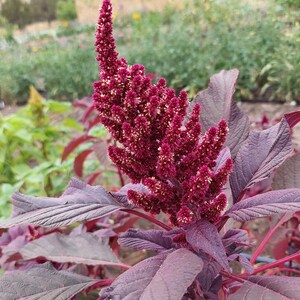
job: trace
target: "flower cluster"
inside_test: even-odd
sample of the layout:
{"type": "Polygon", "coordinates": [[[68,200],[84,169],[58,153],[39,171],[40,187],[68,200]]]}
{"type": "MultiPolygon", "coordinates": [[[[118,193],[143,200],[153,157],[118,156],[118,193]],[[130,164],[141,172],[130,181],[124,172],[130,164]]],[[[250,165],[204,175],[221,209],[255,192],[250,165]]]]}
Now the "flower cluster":
{"type": "Polygon", "coordinates": [[[227,201],[222,189],[232,168],[232,162],[229,158],[222,167],[215,171],[216,160],[225,142],[228,129],[226,121],[222,120],[217,127],[210,128],[205,134],[201,136],[200,113],[200,105],[196,104],[188,116],[187,112],[188,104],[188,94],[183,90],[177,97],[174,90],[167,87],[165,79],[159,79],[156,84],[152,84],[150,79],[145,74],[144,66],[136,64],[130,67],[124,58],[119,59],[116,51],[112,28],[112,8],[110,0],[104,0],[101,8],[95,43],[100,68],[99,81],[94,83],[94,104],[99,113],[101,122],[106,126],[118,144],[109,148],[109,155],[113,162],[136,183],[141,182],[149,189],[148,195],[137,191],[129,190],[128,195],[129,200],[138,207],[155,214],[162,211],[170,215],[170,219],[173,224],[182,226],[200,218],[205,218],[212,222],[216,221],[225,207],[227,201]]]}

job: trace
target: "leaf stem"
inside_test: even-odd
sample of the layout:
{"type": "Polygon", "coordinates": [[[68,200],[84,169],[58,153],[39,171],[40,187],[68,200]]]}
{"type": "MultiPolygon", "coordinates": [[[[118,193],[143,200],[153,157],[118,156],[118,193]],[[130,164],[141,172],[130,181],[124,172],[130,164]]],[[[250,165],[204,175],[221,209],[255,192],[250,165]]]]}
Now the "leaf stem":
{"type": "Polygon", "coordinates": [[[220,271],[220,274],[225,277],[232,279],[232,280],[240,282],[240,283],[244,283],[246,281],[242,278],[240,278],[240,277],[233,274],[229,273],[225,271],[220,271]]]}
{"type": "Polygon", "coordinates": [[[168,231],[170,231],[172,228],[169,226],[150,216],[141,212],[131,209],[122,209],[121,211],[125,212],[138,216],[147,220],[154,224],[155,224],[164,229],[168,231]]]}
{"type": "MultiPolygon", "coordinates": [[[[254,270],[253,274],[251,275],[255,275],[256,274],[272,268],[274,268],[280,265],[285,263],[286,262],[293,260],[300,257],[300,251],[297,252],[293,254],[283,258],[271,263],[265,265],[254,270]]],[[[246,275],[248,274],[244,273],[240,275],[246,275]]]]}
{"type": "Polygon", "coordinates": [[[298,270],[291,268],[280,268],[279,267],[278,272],[290,272],[300,275],[300,270],[298,270]]]}
{"type": "Polygon", "coordinates": [[[263,250],[264,249],[266,245],[274,234],[277,229],[284,223],[286,216],[290,213],[285,213],[280,219],[276,225],[276,226],[273,227],[264,238],[263,240],[258,247],[254,253],[250,261],[251,264],[254,264],[257,258],[263,250]]]}
{"type": "Polygon", "coordinates": [[[113,283],[114,279],[104,279],[106,280],[102,280],[95,283],[94,285],[90,286],[90,289],[94,289],[100,287],[111,285],[113,283]]]}

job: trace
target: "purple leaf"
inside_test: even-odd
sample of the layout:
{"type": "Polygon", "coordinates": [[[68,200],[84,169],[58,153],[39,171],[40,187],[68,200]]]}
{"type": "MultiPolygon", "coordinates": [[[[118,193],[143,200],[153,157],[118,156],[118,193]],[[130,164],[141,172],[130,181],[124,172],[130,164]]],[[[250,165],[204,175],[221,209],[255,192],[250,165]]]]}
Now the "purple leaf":
{"type": "Polygon", "coordinates": [[[204,253],[200,255],[203,260],[203,268],[202,270],[197,277],[197,279],[199,282],[202,290],[206,292],[207,291],[209,291],[214,281],[219,274],[222,269],[222,268],[219,263],[207,255],[207,254],[204,253]]]}
{"type": "Polygon", "coordinates": [[[83,176],[83,172],[84,162],[85,162],[88,155],[94,151],[90,149],[88,149],[78,154],[74,160],[74,171],[77,176],[81,177],[83,176]]]}
{"type": "Polygon", "coordinates": [[[73,178],[70,182],[64,194],[58,198],[44,197],[34,197],[25,195],[18,193],[14,193],[12,201],[14,206],[13,209],[13,218],[9,220],[0,223],[0,227],[7,228],[20,224],[33,224],[52,227],[56,227],[68,225],[78,221],[84,221],[96,219],[112,213],[123,208],[119,203],[117,203],[101,186],[90,186],[75,178],[73,178]]]}
{"type": "Polygon", "coordinates": [[[230,149],[228,147],[224,147],[226,148],[222,149],[219,155],[216,160],[216,166],[214,168],[214,173],[217,173],[222,166],[224,166],[225,162],[232,157],[231,156],[230,149]]]}
{"type": "Polygon", "coordinates": [[[171,238],[166,236],[164,231],[160,230],[143,230],[129,229],[128,231],[120,236],[118,242],[123,246],[133,248],[139,250],[143,250],[143,249],[156,251],[157,252],[161,252],[170,249],[175,248],[171,238]]]}
{"type": "Polygon", "coordinates": [[[244,278],[248,281],[244,282],[241,287],[238,291],[228,297],[229,300],[246,300],[261,299],[284,300],[294,300],[299,299],[300,289],[300,278],[291,277],[283,276],[265,276],[267,277],[259,276],[251,276],[244,278]]]}
{"type": "Polygon", "coordinates": [[[253,266],[252,265],[248,259],[244,256],[239,254],[233,254],[229,256],[229,260],[232,261],[233,261],[237,260],[245,270],[248,274],[252,274],[254,270],[253,266]]]}
{"type": "Polygon", "coordinates": [[[272,188],[275,190],[294,188],[300,188],[300,178],[299,174],[300,166],[300,153],[299,153],[287,159],[276,171],[273,180],[272,184],[272,188]]]}
{"type": "Polygon", "coordinates": [[[61,263],[71,263],[91,265],[119,265],[120,263],[113,253],[111,249],[103,239],[101,240],[94,235],[89,233],[84,233],[74,236],[69,236],[58,233],[52,233],[54,234],[47,235],[31,242],[26,245],[19,251],[23,258],[27,260],[32,259],[40,258],[42,257],[48,260],[61,263]]]}
{"type": "Polygon", "coordinates": [[[117,192],[114,192],[110,194],[120,203],[125,207],[131,209],[135,208],[135,206],[131,203],[128,200],[127,193],[130,189],[131,190],[137,191],[144,194],[148,194],[149,192],[149,191],[143,184],[139,183],[137,184],[129,183],[125,185],[117,192]]]}
{"type": "Polygon", "coordinates": [[[284,115],[287,120],[288,124],[289,124],[290,128],[292,128],[297,124],[299,123],[300,119],[300,111],[296,111],[294,112],[288,113],[284,115]]]}
{"type": "Polygon", "coordinates": [[[222,238],[222,242],[226,250],[226,254],[229,255],[230,255],[235,252],[236,252],[236,248],[239,246],[243,246],[248,245],[247,240],[248,242],[248,234],[246,230],[236,229],[231,229],[227,231],[222,238]]]}
{"type": "Polygon", "coordinates": [[[241,201],[235,204],[226,212],[224,216],[230,217],[237,221],[243,222],[257,218],[262,217],[278,214],[282,214],[287,212],[291,212],[300,210],[300,189],[288,189],[284,190],[272,191],[257,195],[241,201]]]}
{"type": "Polygon", "coordinates": [[[260,131],[262,132],[253,131],[240,149],[235,160],[233,171],[230,177],[230,181],[234,202],[238,201],[244,190],[248,189],[257,183],[269,177],[274,168],[279,166],[291,153],[292,147],[290,128],[285,118],[283,118],[280,123],[266,130],[260,131]]]}
{"type": "Polygon", "coordinates": [[[217,230],[215,226],[209,222],[203,219],[202,219],[194,223],[190,224],[187,229],[186,238],[187,241],[192,247],[196,252],[202,251],[209,255],[213,258],[226,270],[230,270],[227,259],[226,253],[221,239],[217,230]]]}
{"type": "Polygon", "coordinates": [[[139,263],[118,277],[109,288],[102,290],[100,299],[104,300],[115,299],[130,300],[134,299],[145,300],[171,300],[180,300],[186,292],[188,288],[193,282],[203,267],[202,259],[187,249],[182,248],[170,253],[162,253],[154,257],[149,258],[139,263]]]}
{"type": "Polygon", "coordinates": [[[234,70],[224,71],[224,70],[219,73],[212,76],[207,89],[200,92],[192,103],[190,109],[195,103],[200,103],[202,112],[201,113],[201,122],[203,130],[206,131],[211,127],[217,125],[220,120],[224,119],[228,121],[229,133],[225,144],[230,148],[233,157],[235,156],[241,144],[247,137],[249,133],[249,119],[245,114],[241,112],[232,98],[235,90],[235,86],[238,75],[238,69],[232,69],[234,70]]]}
{"type": "Polygon", "coordinates": [[[96,139],[95,137],[84,134],[84,135],[81,136],[72,140],[71,141],[65,148],[62,155],[62,159],[60,160],[64,161],[77,147],[83,143],[96,139]]]}
{"type": "Polygon", "coordinates": [[[100,162],[102,166],[107,167],[111,166],[111,161],[109,160],[108,151],[108,142],[104,140],[97,140],[97,142],[94,142],[93,147],[94,152],[97,158],[100,162]]]}
{"type": "Polygon", "coordinates": [[[65,271],[58,271],[49,263],[45,263],[47,264],[35,265],[26,271],[18,271],[0,276],[0,299],[11,300],[23,299],[26,300],[55,300],[59,299],[68,300],[83,290],[100,281],[90,279],[92,278],[65,271]]]}
{"type": "Polygon", "coordinates": [[[248,274],[252,274],[254,270],[253,266],[252,265],[248,259],[244,256],[243,255],[239,255],[238,258],[239,261],[242,266],[248,274]]]}

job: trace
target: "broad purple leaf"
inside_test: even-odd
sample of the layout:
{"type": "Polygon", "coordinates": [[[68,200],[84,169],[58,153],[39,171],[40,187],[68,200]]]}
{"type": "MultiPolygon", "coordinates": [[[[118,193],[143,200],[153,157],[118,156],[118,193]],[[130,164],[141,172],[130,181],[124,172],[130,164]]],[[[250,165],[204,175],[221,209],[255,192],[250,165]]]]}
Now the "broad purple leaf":
{"type": "Polygon", "coordinates": [[[273,180],[272,184],[272,188],[275,190],[283,189],[296,188],[300,188],[300,178],[299,174],[300,166],[300,153],[299,153],[287,159],[276,171],[273,180]]]}
{"type": "Polygon", "coordinates": [[[239,255],[238,258],[238,260],[248,274],[252,274],[254,270],[253,266],[252,265],[248,259],[244,256],[243,255],[239,255]]]}
{"type": "Polygon", "coordinates": [[[230,261],[238,261],[248,274],[252,274],[254,270],[253,266],[252,265],[248,259],[244,256],[239,254],[233,254],[228,257],[230,261]]]}
{"type": "Polygon", "coordinates": [[[64,194],[58,198],[44,197],[35,197],[24,195],[19,193],[15,193],[12,200],[13,204],[13,217],[9,220],[0,223],[0,227],[7,228],[20,224],[33,224],[52,227],[57,227],[71,224],[78,221],[85,221],[99,218],[105,216],[123,208],[120,204],[115,201],[112,196],[107,193],[101,186],[90,186],[75,178],[73,178],[70,182],[64,194]]]}
{"type": "Polygon", "coordinates": [[[139,263],[118,277],[109,288],[102,291],[100,299],[105,300],[114,299],[131,300],[135,299],[144,300],[171,300],[180,300],[183,296],[188,288],[202,269],[203,265],[202,259],[192,252],[186,249],[182,248],[170,253],[162,253],[154,257],[149,258],[139,263]]]}
{"type": "Polygon", "coordinates": [[[242,146],[239,151],[235,160],[233,171],[230,177],[230,181],[234,202],[238,201],[239,198],[244,190],[251,188],[255,184],[269,177],[274,168],[279,166],[291,153],[292,147],[290,128],[285,118],[283,118],[280,123],[266,130],[260,131],[254,131],[250,133],[249,137],[242,146]]]}
{"type": "Polygon", "coordinates": [[[233,100],[233,96],[238,75],[238,69],[233,69],[228,71],[222,71],[219,73],[212,76],[207,89],[200,92],[191,103],[191,107],[196,103],[200,103],[202,112],[201,113],[201,122],[203,130],[206,131],[211,127],[217,125],[219,121],[223,119],[227,120],[229,128],[229,133],[225,144],[230,148],[232,156],[235,156],[241,144],[247,137],[249,133],[249,119],[245,114],[241,112],[237,105],[233,100]]]}
{"type": "Polygon", "coordinates": [[[84,233],[73,236],[69,236],[58,233],[54,233],[40,238],[33,241],[24,246],[19,252],[25,260],[40,258],[42,257],[51,261],[63,263],[71,263],[91,265],[119,265],[120,263],[105,240],[97,238],[95,235],[88,233],[84,233]]]}
{"type": "Polygon", "coordinates": [[[209,255],[213,258],[226,270],[230,270],[227,259],[226,253],[221,239],[217,230],[215,226],[209,222],[203,219],[189,225],[187,229],[186,236],[187,241],[192,247],[196,252],[202,251],[209,255]]]}
{"type": "Polygon", "coordinates": [[[11,300],[23,299],[24,300],[68,300],[83,290],[100,281],[90,279],[92,278],[65,271],[58,271],[49,263],[39,265],[35,265],[26,271],[17,271],[0,276],[0,299],[11,300]]]}
{"type": "Polygon", "coordinates": [[[224,166],[225,162],[232,157],[231,156],[230,149],[228,147],[224,147],[226,148],[222,149],[219,155],[216,160],[216,166],[214,168],[214,173],[217,173],[222,166],[224,166]]]}
{"type": "Polygon", "coordinates": [[[300,299],[300,278],[283,276],[250,276],[245,278],[247,281],[243,283],[240,289],[236,292],[228,297],[229,300],[250,300],[257,299],[288,300],[293,300],[300,299]]]}
{"type": "Polygon", "coordinates": [[[161,252],[170,249],[175,248],[171,238],[167,236],[165,236],[165,232],[161,230],[141,230],[131,229],[124,233],[120,235],[118,242],[123,246],[128,247],[139,250],[143,250],[143,249],[156,251],[157,252],[161,252]]]}
{"type": "Polygon", "coordinates": [[[291,212],[300,210],[300,189],[288,189],[284,190],[272,191],[257,195],[241,201],[235,204],[226,212],[224,216],[230,217],[237,221],[243,222],[257,218],[269,216],[277,214],[282,214],[287,212],[291,212]]]}
{"type": "Polygon", "coordinates": [[[222,242],[226,250],[226,254],[229,255],[230,255],[236,252],[237,248],[237,247],[242,246],[248,245],[247,240],[248,242],[248,234],[246,230],[236,229],[231,229],[227,231],[222,238],[222,242]]]}
{"type": "Polygon", "coordinates": [[[212,286],[214,281],[219,274],[222,269],[221,265],[205,253],[203,253],[199,256],[202,258],[203,262],[203,268],[202,270],[197,277],[197,279],[200,284],[202,290],[206,292],[207,291],[209,291],[212,286]]]}

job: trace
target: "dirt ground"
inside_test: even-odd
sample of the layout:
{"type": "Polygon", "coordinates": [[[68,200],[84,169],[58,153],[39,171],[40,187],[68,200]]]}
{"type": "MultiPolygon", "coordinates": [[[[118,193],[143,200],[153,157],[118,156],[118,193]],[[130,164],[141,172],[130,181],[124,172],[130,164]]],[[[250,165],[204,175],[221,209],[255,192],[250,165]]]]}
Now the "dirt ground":
{"type": "MultiPolygon", "coordinates": [[[[290,105],[292,104],[262,103],[250,103],[240,102],[239,105],[241,110],[246,113],[249,117],[251,122],[253,122],[253,128],[255,122],[260,122],[263,115],[266,115],[270,121],[275,120],[279,120],[286,113],[300,110],[300,106],[290,105]]],[[[300,123],[294,127],[293,132],[293,142],[297,149],[300,150],[300,123]]]]}

